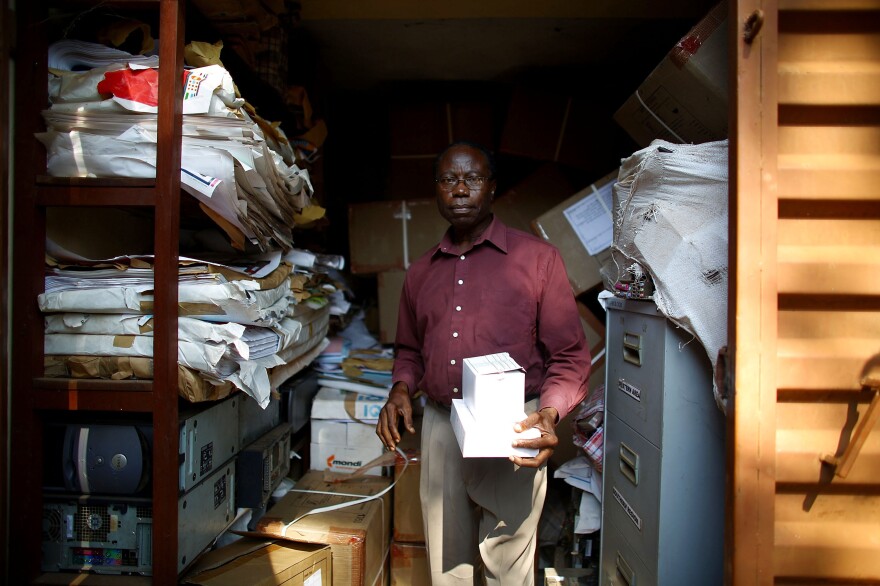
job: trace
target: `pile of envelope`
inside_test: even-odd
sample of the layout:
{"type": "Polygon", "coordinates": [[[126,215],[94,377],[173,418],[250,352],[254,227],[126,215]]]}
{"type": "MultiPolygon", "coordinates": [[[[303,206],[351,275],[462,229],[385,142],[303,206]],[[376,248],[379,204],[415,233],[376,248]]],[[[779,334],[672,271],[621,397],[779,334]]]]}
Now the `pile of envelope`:
{"type": "MultiPolygon", "coordinates": [[[[263,408],[269,403],[271,390],[312,361],[326,346],[332,295],[338,291],[323,274],[307,271],[290,263],[279,251],[248,259],[240,256],[233,265],[193,258],[181,258],[178,285],[178,364],[181,396],[191,401],[214,400],[238,389],[252,396],[263,408]]],[[[152,378],[153,334],[153,276],[150,256],[132,256],[71,264],[54,263],[47,270],[44,292],[37,299],[45,318],[46,375],[55,376],[125,378],[152,378]]]]}
{"type": "MultiPolygon", "coordinates": [[[[263,250],[294,248],[293,226],[306,225],[324,216],[324,209],[312,203],[313,190],[308,171],[286,161],[284,154],[278,152],[277,136],[268,142],[263,131],[245,107],[245,100],[237,95],[231,75],[219,64],[185,70],[184,75],[181,174],[182,188],[199,201],[203,210],[225,231],[235,247],[244,251],[247,241],[263,250]]],[[[47,149],[47,174],[60,177],[155,177],[158,88],[158,59],[132,55],[91,43],[65,41],[50,48],[49,95],[52,107],[42,113],[48,129],[37,136],[47,149]],[[84,71],[65,70],[86,67],[84,71]]],[[[284,142],[284,135],[277,128],[273,129],[284,142]]]]}

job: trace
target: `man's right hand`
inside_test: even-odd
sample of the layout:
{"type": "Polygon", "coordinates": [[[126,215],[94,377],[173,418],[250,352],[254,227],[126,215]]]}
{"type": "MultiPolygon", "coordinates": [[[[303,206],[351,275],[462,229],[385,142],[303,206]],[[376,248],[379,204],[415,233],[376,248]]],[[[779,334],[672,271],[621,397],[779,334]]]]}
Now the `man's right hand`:
{"type": "Polygon", "coordinates": [[[388,399],[380,413],[376,433],[384,445],[390,450],[394,450],[401,439],[398,429],[399,425],[399,417],[403,418],[404,425],[408,432],[415,433],[412,416],[412,405],[407,384],[403,382],[397,382],[390,391],[388,399]]]}

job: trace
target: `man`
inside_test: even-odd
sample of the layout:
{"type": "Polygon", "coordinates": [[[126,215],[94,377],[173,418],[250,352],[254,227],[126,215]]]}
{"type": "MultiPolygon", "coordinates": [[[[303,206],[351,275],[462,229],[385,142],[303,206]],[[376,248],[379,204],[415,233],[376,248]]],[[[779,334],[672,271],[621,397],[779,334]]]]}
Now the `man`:
{"type": "MultiPolygon", "coordinates": [[[[491,213],[496,184],[494,161],[487,149],[471,143],[453,143],[435,161],[436,194],[439,212],[451,224],[441,242],[409,267],[401,296],[392,387],[376,431],[386,447],[393,450],[400,441],[399,422],[413,434],[412,397],[419,389],[428,396],[422,427],[420,492],[432,583],[436,585],[481,583],[480,571],[487,584],[533,585],[536,532],[546,492],[546,462],[558,442],[554,426],[585,398],[590,364],[589,353],[563,263],[556,248],[534,236],[506,227],[491,213]],[[515,440],[512,445],[539,449],[536,458],[462,458],[450,421],[450,400],[461,397],[462,359],[507,351],[526,371],[526,400],[540,398],[540,409],[513,427],[518,431],[536,426],[541,432],[539,439],[515,440]]],[[[525,399],[512,392],[511,402],[525,399]]]]}

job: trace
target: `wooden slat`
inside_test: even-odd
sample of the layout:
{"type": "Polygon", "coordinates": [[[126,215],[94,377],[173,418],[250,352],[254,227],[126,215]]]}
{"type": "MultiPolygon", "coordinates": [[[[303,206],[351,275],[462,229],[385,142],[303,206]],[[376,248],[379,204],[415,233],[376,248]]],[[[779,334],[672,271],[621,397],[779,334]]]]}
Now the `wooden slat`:
{"type": "Polygon", "coordinates": [[[847,311],[801,310],[799,311],[780,311],[778,315],[778,333],[780,338],[787,339],[802,339],[841,338],[847,336],[852,336],[858,338],[880,338],[880,314],[875,312],[847,311]]]}
{"type": "Polygon", "coordinates": [[[873,295],[880,293],[880,255],[880,220],[784,219],[779,221],[779,247],[778,251],[779,271],[779,292],[783,294],[810,294],[873,295]]]}
{"type": "Polygon", "coordinates": [[[792,293],[866,295],[877,293],[877,284],[873,277],[880,274],[880,247],[862,247],[854,246],[779,247],[779,293],[792,293]]]}
{"type": "Polygon", "coordinates": [[[779,134],[780,156],[785,156],[790,165],[800,164],[804,169],[818,164],[825,168],[837,168],[843,170],[880,169],[880,128],[873,126],[843,125],[833,125],[829,124],[812,126],[804,124],[800,125],[780,127],[779,134]],[[802,160],[794,155],[801,155],[802,160]]]}
{"type": "Polygon", "coordinates": [[[880,540],[877,535],[880,524],[880,496],[855,496],[821,495],[811,499],[809,495],[786,494],[777,496],[775,510],[776,525],[775,540],[774,573],[778,576],[808,576],[814,578],[840,578],[852,580],[863,579],[874,581],[880,574],[880,540]]]}
{"type": "Polygon", "coordinates": [[[853,391],[860,388],[857,379],[858,372],[864,366],[866,357],[852,357],[842,352],[835,354],[824,348],[822,342],[817,342],[810,348],[801,347],[793,350],[789,341],[779,340],[778,375],[780,389],[815,390],[832,389],[853,391]]]}
{"type": "Polygon", "coordinates": [[[826,454],[837,455],[842,454],[844,443],[850,438],[856,421],[864,416],[868,404],[824,403],[811,404],[781,403],[777,405],[777,483],[824,484],[832,482],[836,485],[880,484],[880,477],[877,473],[880,468],[880,429],[870,434],[850,472],[845,479],[837,477],[831,479],[829,472],[819,458],[826,454]]]}

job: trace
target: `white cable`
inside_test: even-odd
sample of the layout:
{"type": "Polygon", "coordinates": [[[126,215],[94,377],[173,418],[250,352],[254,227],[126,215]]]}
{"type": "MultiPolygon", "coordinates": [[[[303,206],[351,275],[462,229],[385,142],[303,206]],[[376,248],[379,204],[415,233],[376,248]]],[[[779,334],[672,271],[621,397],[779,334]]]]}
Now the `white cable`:
{"type": "MultiPolygon", "coordinates": [[[[387,487],[374,495],[364,496],[355,494],[298,489],[294,488],[290,491],[297,492],[334,495],[339,496],[355,497],[355,500],[344,503],[315,508],[303,514],[284,526],[283,534],[286,535],[288,529],[293,525],[305,517],[311,515],[340,509],[364,503],[381,498],[395,486],[396,480],[387,487]]],[[[404,452],[398,446],[394,450],[404,459],[404,466],[401,472],[401,476],[408,466],[409,460],[404,452]]]]}
{"type": "Polygon", "coordinates": [[[652,116],[673,136],[677,139],[680,143],[685,144],[688,142],[683,139],[676,133],[661,119],[650,109],[642,99],[637,89],[634,94],[644,109],[652,116]]]}

